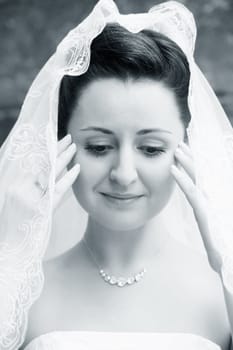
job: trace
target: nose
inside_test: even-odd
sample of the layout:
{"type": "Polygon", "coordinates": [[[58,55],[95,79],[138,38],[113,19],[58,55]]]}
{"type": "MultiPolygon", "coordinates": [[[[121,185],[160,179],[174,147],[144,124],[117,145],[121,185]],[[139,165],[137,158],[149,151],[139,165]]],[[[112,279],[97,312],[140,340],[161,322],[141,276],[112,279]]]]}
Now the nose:
{"type": "Polygon", "coordinates": [[[110,179],[118,184],[123,187],[127,188],[130,184],[135,182],[138,176],[137,173],[135,166],[134,158],[132,152],[128,149],[125,148],[120,151],[119,152],[116,161],[110,172],[110,179]]]}

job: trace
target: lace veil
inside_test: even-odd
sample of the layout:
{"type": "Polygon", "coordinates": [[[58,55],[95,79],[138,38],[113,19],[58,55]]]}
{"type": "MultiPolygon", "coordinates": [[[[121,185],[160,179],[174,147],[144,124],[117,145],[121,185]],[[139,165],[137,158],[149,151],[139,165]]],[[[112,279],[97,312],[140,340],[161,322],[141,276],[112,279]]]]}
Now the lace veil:
{"type": "MultiPolygon", "coordinates": [[[[208,199],[210,212],[209,223],[214,241],[223,258],[222,273],[226,285],[233,291],[233,280],[231,276],[233,264],[230,258],[233,252],[233,226],[232,222],[233,194],[233,137],[232,128],[215,94],[195,62],[193,55],[195,46],[196,28],[193,16],[187,8],[178,2],[170,1],[154,6],[148,13],[121,15],[112,0],[100,0],[86,19],[67,34],[35,79],[27,94],[17,121],[0,150],[0,321],[0,349],[17,350],[23,342],[27,326],[27,314],[30,307],[39,296],[43,287],[43,277],[42,262],[51,232],[53,195],[54,195],[57,142],[57,114],[59,85],[64,74],[79,76],[87,71],[90,59],[90,46],[92,41],[104,28],[107,23],[116,22],[135,33],[146,28],[161,32],[177,43],[187,56],[191,72],[188,102],[191,115],[191,121],[187,130],[189,143],[193,154],[197,185],[208,199]],[[42,173],[48,181],[46,194],[32,202],[35,181],[42,173]],[[24,202],[22,207],[22,197],[24,202]]],[[[191,208],[181,191],[177,188],[169,204],[163,213],[169,232],[186,244],[195,245],[195,237],[200,236],[191,208]],[[174,232],[173,227],[179,228],[174,232]]],[[[203,245],[197,244],[199,250],[204,252],[203,245]]]]}

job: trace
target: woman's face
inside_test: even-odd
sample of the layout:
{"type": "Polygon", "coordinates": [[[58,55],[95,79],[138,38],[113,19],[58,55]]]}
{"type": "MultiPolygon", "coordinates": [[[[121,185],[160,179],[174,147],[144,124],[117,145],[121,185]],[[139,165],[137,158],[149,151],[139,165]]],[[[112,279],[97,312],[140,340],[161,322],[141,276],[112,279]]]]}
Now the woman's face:
{"type": "Polygon", "coordinates": [[[184,137],[184,127],[180,119],[180,112],[173,92],[161,83],[147,79],[136,82],[132,80],[127,82],[112,78],[99,80],[92,83],[85,88],[73,113],[68,127],[68,131],[77,145],[77,152],[72,163],[80,163],[80,172],[76,181],[73,185],[73,191],[80,204],[94,220],[110,229],[123,230],[133,229],[141,226],[163,209],[168,202],[174,186],[174,180],[170,172],[171,165],[174,161],[174,153],[178,144],[184,137]],[[131,200],[114,198],[110,196],[116,197],[123,196],[131,197],[131,200]]]}

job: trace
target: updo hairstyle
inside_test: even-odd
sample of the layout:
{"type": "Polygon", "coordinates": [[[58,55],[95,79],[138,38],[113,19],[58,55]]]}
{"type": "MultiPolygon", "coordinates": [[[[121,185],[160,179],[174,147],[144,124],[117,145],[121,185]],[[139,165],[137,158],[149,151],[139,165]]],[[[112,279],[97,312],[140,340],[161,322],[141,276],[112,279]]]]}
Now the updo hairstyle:
{"type": "Polygon", "coordinates": [[[99,79],[117,78],[123,81],[131,80],[136,81],[147,78],[148,79],[162,82],[175,93],[176,98],[180,111],[181,120],[186,129],[191,118],[190,117],[187,100],[189,85],[190,74],[189,65],[185,55],[179,46],[163,34],[150,30],[146,29],[136,34],[115,23],[106,25],[104,29],[93,41],[91,45],[91,55],[90,64],[87,72],[80,76],[71,76],[65,75],[61,82],[59,93],[58,116],[58,138],[59,140],[67,134],[67,127],[73,111],[78,105],[79,98],[85,89],[90,83],[99,79]]]}

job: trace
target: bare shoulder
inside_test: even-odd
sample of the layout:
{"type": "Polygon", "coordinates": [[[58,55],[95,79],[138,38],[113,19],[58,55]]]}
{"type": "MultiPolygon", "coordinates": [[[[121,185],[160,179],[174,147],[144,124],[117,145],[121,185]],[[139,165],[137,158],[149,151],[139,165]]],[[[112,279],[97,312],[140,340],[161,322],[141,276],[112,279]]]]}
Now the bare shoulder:
{"type": "Polygon", "coordinates": [[[43,263],[44,278],[45,281],[43,290],[41,296],[38,301],[37,304],[44,302],[52,297],[53,299],[57,297],[58,298],[63,297],[59,294],[62,293],[64,287],[67,287],[67,281],[73,272],[77,275],[81,272],[79,270],[83,268],[82,259],[82,254],[80,254],[79,243],[76,246],[68,250],[64,253],[56,257],[46,261],[43,263]]]}
{"type": "Polygon", "coordinates": [[[212,269],[208,261],[207,255],[204,251],[202,252],[194,249],[190,246],[174,240],[174,245],[173,243],[172,249],[174,249],[174,252],[177,263],[184,273],[190,274],[190,280],[194,283],[196,279],[201,278],[205,280],[207,285],[211,283],[215,284],[217,288],[221,290],[221,282],[220,278],[216,272],[212,269]]]}
{"type": "Polygon", "coordinates": [[[210,265],[206,254],[198,251],[189,246],[183,244],[179,243],[177,245],[177,255],[179,255],[179,260],[176,262],[181,266],[177,266],[184,275],[186,285],[194,290],[197,288],[201,288],[202,295],[206,296],[210,301],[212,298],[217,306],[218,304],[221,310],[225,311],[223,288],[221,280],[219,275],[212,269],[210,265]]]}
{"type": "Polygon", "coordinates": [[[64,293],[67,287],[67,273],[69,269],[70,254],[72,253],[72,249],[57,257],[50,260],[44,262],[43,266],[44,276],[44,284],[42,292],[39,298],[35,302],[32,306],[29,312],[28,326],[26,338],[24,346],[25,346],[33,339],[42,334],[44,334],[54,330],[53,326],[56,324],[56,310],[60,309],[64,302],[65,297],[64,293]]]}
{"type": "Polygon", "coordinates": [[[176,252],[176,256],[178,256],[176,269],[179,271],[182,276],[181,278],[183,282],[182,286],[186,293],[188,300],[191,295],[191,300],[201,308],[203,328],[206,332],[207,338],[213,339],[216,343],[221,344],[222,349],[228,349],[231,331],[227,313],[222,282],[220,277],[211,267],[208,261],[207,255],[180,243],[177,243],[176,252]]]}

